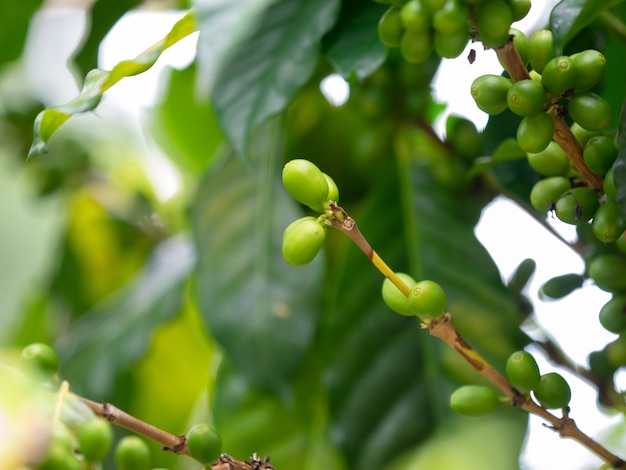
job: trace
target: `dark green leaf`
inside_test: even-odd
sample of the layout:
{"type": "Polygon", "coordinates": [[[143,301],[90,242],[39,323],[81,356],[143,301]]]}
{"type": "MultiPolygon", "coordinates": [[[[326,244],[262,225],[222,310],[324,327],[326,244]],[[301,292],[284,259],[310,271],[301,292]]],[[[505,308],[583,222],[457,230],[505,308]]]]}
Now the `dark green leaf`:
{"type": "Polygon", "coordinates": [[[618,145],[618,156],[613,168],[614,168],[614,178],[617,189],[617,201],[622,213],[626,218],[626,101],[623,102],[619,120],[617,141],[618,145]]]}
{"type": "Polygon", "coordinates": [[[83,88],[78,96],[67,104],[44,110],[36,117],[34,125],[34,139],[28,154],[28,158],[47,152],[47,142],[59,127],[74,114],[90,111],[96,108],[100,101],[104,92],[123,78],[141,73],[149,69],[156,61],[164,50],[190,34],[195,30],[195,19],[192,13],[188,13],[174,25],[171,31],[159,42],[139,55],[134,60],[126,60],[119,63],[110,71],[94,69],[87,74],[83,88]]]}
{"type": "Polygon", "coordinates": [[[99,47],[101,42],[114,24],[128,11],[134,8],[140,4],[142,0],[119,0],[112,2],[108,0],[97,0],[87,12],[88,34],[81,47],[76,52],[72,59],[74,63],[78,68],[78,72],[82,76],[86,75],[88,71],[97,67],[99,47]]]}
{"type": "Polygon", "coordinates": [[[324,40],[324,47],[326,56],[337,71],[346,79],[354,77],[359,80],[365,79],[383,63],[387,55],[387,49],[378,39],[377,25],[380,18],[386,10],[386,6],[372,2],[364,4],[361,0],[354,0],[342,3],[342,10],[337,25],[324,40]]]}
{"type": "Polygon", "coordinates": [[[44,0],[21,0],[19,1],[3,1],[0,5],[0,43],[2,46],[0,49],[0,66],[8,62],[14,61],[20,57],[26,38],[31,18],[36,11],[42,4],[44,0]]]}
{"type": "Polygon", "coordinates": [[[90,397],[103,397],[112,391],[120,374],[129,370],[145,353],[154,329],[178,313],[182,306],[184,288],[195,261],[195,255],[190,244],[183,240],[173,239],[160,245],[143,275],[121,292],[119,296],[83,315],[59,341],[55,348],[59,353],[62,377],[70,381],[73,389],[90,397]]]}
{"type": "Polygon", "coordinates": [[[623,0],[562,0],[553,9],[550,16],[550,26],[554,36],[554,43],[558,54],[562,53],[564,47],[573,37],[594,20],[604,10],[620,3],[623,0]]]}
{"type": "Polygon", "coordinates": [[[203,174],[223,137],[210,104],[198,100],[196,90],[196,66],[193,64],[184,70],[170,69],[166,92],[161,102],[150,115],[151,122],[154,127],[153,135],[166,152],[168,156],[184,172],[196,175],[203,174]]]}
{"type": "Polygon", "coordinates": [[[223,128],[236,150],[244,159],[249,160],[248,141],[253,128],[285,108],[298,90],[307,82],[317,64],[320,38],[333,26],[339,5],[337,0],[279,0],[270,7],[261,19],[257,30],[240,47],[220,74],[212,92],[212,101],[223,128]]]}
{"type": "Polygon", "coordinates": [[[319,308],[316,296],[322,272],[321,256],[305,267],[292,267],[283,260],[281,247],[282,233],[286,226],[301,215],[294,202],[283,189],[279,176],[280,170],[274,149],[267,152],[271,160],[254,169],[245,166],[243,161],[232,156],[207,177],[200,188],[192,213],[193,225],[199,257],[198,273],[199,305],[203,317],[211,333],[221,345],[236,368],[244,374],[251,383],[261,387],[278,389],[285,387],[308,346],[313,335],[319,308]]]}

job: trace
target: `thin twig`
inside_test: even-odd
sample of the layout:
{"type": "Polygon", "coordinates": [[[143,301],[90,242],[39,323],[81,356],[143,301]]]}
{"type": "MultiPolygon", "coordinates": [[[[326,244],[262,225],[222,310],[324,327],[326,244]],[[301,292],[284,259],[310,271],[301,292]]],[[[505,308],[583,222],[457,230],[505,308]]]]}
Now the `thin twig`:
{"type": "MultiPolygon", "coordinates": [[[[73,395],[87,405],[95,414],[104,418],[113,424],[125,428],[145,437],[158,442],[163,445],[163,450],[172,452],[178,455],[183,455],[190,456],[185,435],[174,435],[169,433],[143,421],[127,413],[108,403],[99,403],[77,395],[73,395]]],[[[275,468],[269,464],[269,458],[260,459],[255,453],[248,461],[240,461],[227,454],[222,454],[216,463],[211,465],[211,470],[275,470],[275,468]]]]}

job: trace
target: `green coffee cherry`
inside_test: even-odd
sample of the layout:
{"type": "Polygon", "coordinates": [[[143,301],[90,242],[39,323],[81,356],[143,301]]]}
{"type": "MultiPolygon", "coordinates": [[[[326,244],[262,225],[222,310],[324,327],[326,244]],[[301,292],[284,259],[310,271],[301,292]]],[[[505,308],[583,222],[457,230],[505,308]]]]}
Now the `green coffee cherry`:
{"type": "Polygon", "coordinates": [[[604,351],[608,363],[613,369],[617,369],[625,365],[626,365],[626,336],[620,335],[619,337],[605,346],[604,351]]]}
{"type": "Polygon", "coordinates": [[[517,351],[508,358],[506,365],[506,373],[507,377],[513,386],[521,393],[528,393],[536,388],[539,383],[540,377],[540,373],[539,368],[533,356],[529,353],[525,351],[517,351]]]}
{"type": "Polygon", "coordinates": [[[529,61],[531,66],[537,73],[542,74],[545,66],[551,59],[555,57],[555,50],[553,40],[553,35],[551,31],[544,29],[535,32],[529,39],[529,61]]]}
{"type": "MultiPolygon", "coordinates": [[[[399,314],[410,316],[414,315],[413,311],[409,308],[408,299],[388,278],[385,278],[382,287],[382,296],[385,303],[390,309],[399,314]]],[[[410,288],[416,284],[414,278],[407,274],[399,272],[400,273],[396,273],[401,280],[410,288]]]]}
{"type": "Polygon", "coordinates": [[[284,259],[290,264],[294,266],[298,266],[310,263],[315,257],[323,246],[326,236],[326,227],[321,224],[313,217],[303,217],[291,223],[285,230],[283,236],[282,251],[284,259]]]}
{"type": "Polygon", "coordinates": [[[527,15],[530,10],[531,6],[531,0],[508,0],[508,3],[511,9],[513,16],[513,21],[519,21],[527,15]]]}
{"type": "Polygon", "coordinates": [[[563,176],[567,175],[570,169],[570,161],[567,155],[561,147],[555,141],[550,141],[546,149],[538,153],[531,153],[527,154],[527,159],[530,166],[538,173],[545,176],[563,176]]]}
{"type": "Polygon", "coordinates": [[[455,390],[450,397],[450,407],[457,413],[465,416],[474,417],[478,417],[490,414],[496,410],[500,403],[498,393],[490,387],[479,385],[464,385],[455,390]]]}
{"type": "Polygon", "coordinates": [[[148,470],[150,467],[150,451],[148,446],[142,439],[134,435],[130,435],[124,437],[118,441],[115,450],[115,462],[119,470],[148,470]]]}
{"type": "Polygon", "coordinates": [[[575,83],[577,76],[577,71],[573,60],[566,56],[559,56],[550,60],[544,67],[542,74],[542,85],[547,91],[553,94],[561,94],[569,90],[574,88],[575,83]]]}
{"type": "Polygon", "coordinates": [[[599,320],[601,325],[608,331],[615,333],[620,333],[626,330],[626,295],[622,294],[613,296],[601,309],[599,313],[599,320]]]}
{"type": "Polygon", "coordinates": [[[402,56],[408,63],[420,63],[426,60],[431,54],[433,49],[432,36],[429,30],[423,31],[405,31],[401,38],[400,49],[402,56]]]}
{"type": "Polygon", "coordinates": [[[404,28],[408,31],[424,31],[430,29],[430,20],[429,13],[420,0],[410,0],[401,7],[400,17],[404,28]]]}
{"type": "Polygon", "coordinates": [[[587,222],[595,213],[599,206],[598,196],[592,188],[584,187],[577,187],[569,190],[559,197],[555,205],[555,215],[562,221],[569,224],[577,224],[587,222]]]}
{"type": "Polygon", "coordinates": [[[593,232],[597,239],[604,243],[610,243],[616,241],[623,234],[626,229],[626,222],[617,203],[613,201],[608,201],[599,207],[595,213],[591,224],[593,232]]]}
{"type": "Polygon", "coordinates": [[[540,113],[536,115],[524,117],[518,126],[516,137],[521,148],[528,153],[538,153],[546,149],[552,138],[554,131],[554,123],[551,117],[545,113],[540,113]]]}
{"type": "Polygon", "coordinates": [[[315,205],[310,208],[318,212],[324,212],[326,209],[326,203],[329,201],[338,202],[339,198],[339,191],[337,186],[334,180],[330,176],[325,173],[323,173],[324,176],[328,185],[328,193],[323,204],[315,205]]]}
{"type": "Polygon", "coordinates": [[[545,103],[545,94],[543,86],[538,82],[529,78],[528,80],[521,80],[512,84],[508,90],[507,95],[507,104],[510,110],[514,113],[521,116],[532,116],[541,112],[545,103]]]}
{"type": "Polygon", "coordinates": [[[571,390],[566,380],[558,373],[553,372],[545,374],[540,377],[539,384],[532,390],[535,397],[544,408],[549,409],[554,409],[565,408],[569,404],[571,397],[571,390]]]}
{"type": "Polygon", "coordinates": [[[430,280],[418,281],[412,288],[408,300],[409,307],[413,314],[426,318],[431,318],[439,316],[444,312],[447,302],[446,295],[440,285],[430,280]]]}
{"type": "Polygon", "coordinates": [[[551,210],[560,196],[571,188],[571,183],[566,177],[550,177],[538,181],[533,187],[530,194],[530,201],[532,206],[536,209],[543,212],[551,210]]]}
{"type": "Polygon", "coordinates": [[[552,278],[546,282],[540,287],[539,294],[540,299],[559,299],[568,295],[575,290],[581,288],[585,279],[582,275],[575,273],[570,273],[568,274],[562,275],[552,278]]]}
{"type": "Polygon", "coordinates": [[[59,361],[56,352],[48,345],[44,343],[33,343],[23,348],[21,355],[25,359],[47,375],[53,376],[57,374],[59,366],[59,361]]]}
{"type": "Polygon", "coordinates": [[[611,112],[610,105],[600,96],[592,92],[582,92],[574,95],[569,99],[568,109],[569,113],[573,120],[585,129],[592,131],[599,131],[605,128],[609,125],[611,118],[611,112]]]}
{"type": "Polygon", "coordinates": [[[600,289],[613,293],[626,291],[626,258],[620,255],[608,254],[596,256],[589,261],[588,268],[589,276],[600,289]]]}
{"type": "Polygon", "coordinates": [[[435,31],[433,41],[434,50],[438,56],[446,58],[457,58],[464,50],[469,38],[467,31],[462,31],[454,33],[442,33],[438,31],[435,31]]]}
{"type": "Polygon", "coordinates": [[[481,40],[485,46],[495,48],[504,45],[508,40],[510,27],[513,20],[513,13],[509,5],[504,0],[486,0],[475,5],[474,12],[474,16],[478,29],[481,40]]]}
{"type": "Polygon", "coordinates": [[[112,428],[109,422],[102,418],[97,417],[92,419],[81,426],[78,432],[78,439],[81,453],[88,462],[102,462],[108,453],[112,446],[114,437],[112,428]]]}
{"type": "Polygon", "coordinates": [[[325,202],[329,191],[327,180],[324,176],[323,172],[313,163],[304,159],[295,159],[286,163],[282,171],[282,181],[284,186],[292,197],[303,204],[310,206],[315,206],[325,202]]]}
{"type": "Polygon", "coordinates": [[[587,360],[590,369],[597,375],[604,378],[612,378],[616,370],[616,368],[609,361],[606,354],[605,350],[600,351],[594,351],[589,354],[587,360]]]}
{"type": "Polygon", "coordinates": [[[447,0],[443,7],[434,13],[432,19],[432,25],[435,30],[443,35],[452,34],[464,33],[466,38],[469,39],[468,33],[470,24],[469,10],[465,5],[461,5],[457,0],[447,0]]]}
{"type": "Polygon", "coordinates": [[[531,277],[534,273],[536,268],[536,262],[530,258],[526,258],[520,263],[513,273],[508,283],[507,282],[507,287],[514,292],[518,293],[522,291],[527,284],[531,277]]]}
{"type": "Polygon", "coordinates": [[[208,466],[217,461],[221,454],[222,442],[220,435],[214,427],[206,424],[195,424],[189,431],[187,435],[187,444],[191,457],[203,464],[203,465],[208,466]]]}
{"type": "Polygon", "coordinates": [[[607,172],[605,176],[603,186],[603,190],[608,199],[614,201],[616,200],[617,192],[617,188],[615,184],[614,177],[614,171],[611,167],[607,172]]]}
{"type": "Polygon", "coordinates": [[[512,84],[510,79],[497,75],[486,74],[479,77],[474,80],[471,86],[471,94],[479,108],[483,111],[491,115],[496,115],[507,109],[507,93],[512,84]]]}
{"type": "Polygon", "coordinates": [[[378,35],[381,42],[388,47],[399,47],[401,42],[404,31],[404,29],[401,17],[401,8],[394,6],[392,6],[385,12],[379,21],[378,26],[378,35]]]}
{"type": "Polygon", "coordinates": [[[577,71],[577,75],[574,87],[577,92],[588,90],[597,84],[601,79],[604,73],[606,65],[606,60],[602,53],[591,49],[590,50],[586,50],[571,56],[572,59],[577,71]]]}
{"type": "Polygon", "coordinates": [[[484,139],[482,133],[479,132],[473,122],[463,117],[453,115],[449,115],[446,121],[446,140],[454,149],[456,153],[466,159],[471,160],[479,156],[483,155],[484,147],[484,139]]]}
{"type": "Polygon", "coordinates": [[[583,156],[586,166],[594,173],[600,175],[605,175],[613,165],[617,157],[617,151],[613,139],[601,135],[592,137],[586,143],[583,150],[583,156]]]}

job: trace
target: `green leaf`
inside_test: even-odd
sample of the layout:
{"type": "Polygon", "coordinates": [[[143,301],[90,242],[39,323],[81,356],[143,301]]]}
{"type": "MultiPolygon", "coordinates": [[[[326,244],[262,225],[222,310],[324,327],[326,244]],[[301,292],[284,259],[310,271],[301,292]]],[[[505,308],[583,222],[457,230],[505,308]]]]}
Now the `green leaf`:
{"type": "Polygon", "coordinates": [[[106,0],[97,0],[91,7],[87,14],[87,21],[89,29],[87,37],[71,59],[76,66],[80,75],[85,75],[89,70],[97,67],[99,47],[102,41],[113,25],[128,11],[141,4],[141,0],[120,0],[113,2],[106,0]]]}
{"type": "Polygon", "coordinates": [[[170,68],[167,83],[167,87],[161,102],[155,107],[149,117],[151,125],[154,130],[152,134],[157,142],[161,145],[170,159],[185,173],[199,175],[205,172],[218,146],[223,139],[222,133],[217,123],[216,117],[210,104],[199,100],[196,93],[196,83],[197,75],[195,63],[182,70],[170,68]]]}
{"type": "Polygon", "coordinates": [[[167,36],[132,60],[126,60],[119,63],[110,71],[98,69],[91,70],[87,75],[82,89],[79,95],[67,104],[47,109],[41,112],[34,121],[34,139],[28,154],[28,158],[47,152],[47,142],[59,127],[74,114],[90,111],[96,108],[102,97],[103,93],[123,78],[141,73],[149,69],[157,60],[163,51],[181,39],[195,31],[195,19],[191,11],[175,24],[167,36]]]}
{"type": "Polygon", "coordinates": [[[252,130],[271,116],[285,109],[297,91],[307,82],[317,64],[320,38],[333,26],[339,5],[337,0],[278,0],[267,10],[254,33],[242,44],[220,74],[212,92],[212,100],[217,115],[227,136],[238,153],[246,160],[250,160],[248,141],[252,130]]]}
{"type": "Polygon", "coordinates": [[[190,244],[186,240],[172,239],[158,246],[143,275],[112,299],[82,316],[74,322],[68,332],[60,338],[55,348],[59,354],[63,378],[68,379],[75,391],[90,397],[102,397],[111,393],[121,373],[128,371],[144,355],[154,330],[179,312],[183,304],[184,288],[195,261],[195,255],[190,244]]]}
{"type": "Polygon", "coordinates": [[[232,57],[237,48],[255,29],[258,21],[273,0],[241,0],[234,2],[230,0],[195,0],[195,6],[200,34],[198,39],[197,52],[200,78],[199,87],[207,96],[212,90],[220,72],[224,66],[232,57]]]}
{"type": "Polygon", "coordinates": [[[15,60],[19,58],[22,52],[31,19],[33,15],[42,4],[44,0],[21,0],[19,1],[3,1],[0,5],[0,43],[2,46],[0,49],[0,67],[4,64],[15,60]]]}
{"type": "Polygon", "coordinates": [[[372,2],[365,4],[360,0],[353,0],[342,4],[342,10],[337,24],[323,41],[325,54],[336,70],[346,79],[354,77],[358,80],[362,80],[366,78],[382,64],[387,56],[388,49],[378,39],[377,24],[387,7],[383,5],[372,2]]]}
{"type": "Polygon", "coordinates": [[[554,44],[558,54],[562,53],[565,46],[571,39],[594,20],[602,11],[620,3],[623,0],[562,0],[553,9],[550,16],[550,27],[554,36],[554,44]]]}
{"type": "Polygon", "coordinates": [[[243,161],[232,156],[208,175],[202,184],[191,212],[199,259],[198,272],[199,307],[206,324],[233,364],[249,381],[259,387],[279,390],[285,387],[312,339],[318,315],[317,295],[322,272],[320,254],[311,265],[296,268],[283,261],[281,245],[283,231],[289,223],[302,215],[281,185],[275,149],[266,151],[272,160],[254,169],[244,166],[243,161]]]}
{"type": "Polygon", "coordinates": [[[617,140],[618,150],[618,156],[614,164],[614,179],[617,189],[617,194],[616,199],[623,215],[626,217],[626,101],[624,101],[622,107],[619,119],[617,140]]]}

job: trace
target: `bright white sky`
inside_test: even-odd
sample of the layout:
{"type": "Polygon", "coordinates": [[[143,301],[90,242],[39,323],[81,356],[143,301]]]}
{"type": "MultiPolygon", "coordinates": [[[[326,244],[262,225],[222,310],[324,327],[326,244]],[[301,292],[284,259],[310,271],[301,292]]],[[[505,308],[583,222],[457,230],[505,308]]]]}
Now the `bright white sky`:
{"type": "MultiPolygon", "coordinates": [[[[582,261],[511,202],[499,199],[486,209],[476,233],[495,259],[504,278],[508,278],[516,266],[526,257],[534,258],[538,264],[537,272],[531,282],[529,291],[539,323],[556,338],[567,353],[577,362],[585,364],[588,352],[602,347],[613,336],[602,329],[597,320],[597,311],[610,296],[589,285],[560,302],[542,302],[537,299],[536,293],[539,286],[552,276],[572,272],[583,272],[582,261]]],[[[79,39],[84,20],[81,12],[73,10],[53,10],[36,19],[28,46],[32,58],[26,72],[34,88],[49,105],[64,103],[74,97],[77,91],[71,75],[65,70],[65,62],[79,39]]],[[[96,112],[100,119],[127,119],[131,127],[141,134],[142,116],[158,96],[159,75],[165,66],[184,67],[194,56],[196,37],[190,37],[168,50],[151,70],[139,76],[123,80],[110,90],[96,112]]],[[[115,28],[106,41],[100,55],[100,67],[109,69],[119,61],[133,57],[164,36],[180,14],[147,12],[128,14],[115,28]]],[[[449,103],[448,111],[468,116],[480,126],[485,124],[487,116],[476,108],[469,94],[469,84],[474,77],[486,73],[500,73],[501,69],[492,51],[479,52],[477,62],[470,67],[463,53],[458,60],[445,60],[435,82],[437,100],[449,103]],[[468,89],[458,85],[461,76],[468,89]]],[[[527,447],[522,460],[524,470],[544,470],[550,468],[584,470],[599,467],[598,460],[576,443],[562,439],[542,426],[540,420],[532,417],[527,447]]],[[[598,412],[595,403],[595,395],[592,388],[567,375],[573,390],[572,415],[584,431],[593,436],[605,429],[609,423],[620,422],[619,417],[609,418],[598,412]]],[[[164,158],[157,157],[151,164],[152,175],[162,188],[161,195],[166,197],[176,190],[177,177],[164,158]]],[[[533,10],[527,19],[516,27],[526,31],[535,29],[542,12],[533,10]]],[[[156,145],[146,140],[142,142],[147,154],[158,155],[160,151],[156,145]]],[[[569,238],[573,236],[573,228],[556,222],[555,226],[569,238]]],[[[538,360],[543,373],[554,369],[538,353],[538,360]]],[[[545,4],[553,5],[557,0],[548,0],[545,4]]]]}

